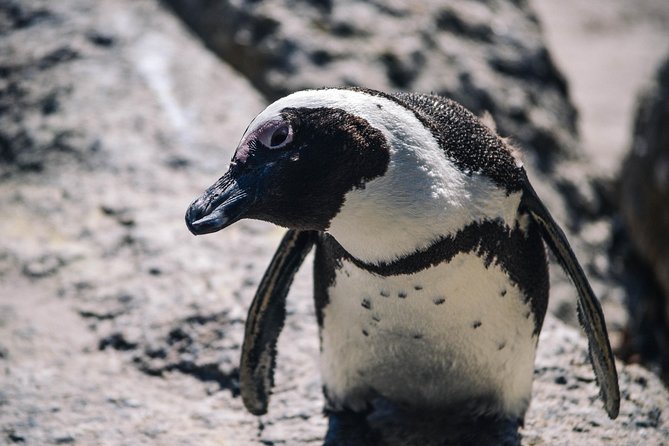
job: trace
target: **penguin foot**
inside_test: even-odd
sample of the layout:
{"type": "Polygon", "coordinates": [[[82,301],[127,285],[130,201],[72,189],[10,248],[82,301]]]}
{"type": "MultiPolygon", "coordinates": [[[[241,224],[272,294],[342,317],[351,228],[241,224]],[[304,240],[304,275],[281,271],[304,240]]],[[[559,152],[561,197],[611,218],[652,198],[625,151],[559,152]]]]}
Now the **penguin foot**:
{"type": "Polygon", "coordinates": [[[379,444],[379,440],[367,422],[367,412],[359,413],[351,411],[342,411],[340,412],[328,412],[327,415],[329,419],[328,429],[323,446],[373,446],[379,444]]]}

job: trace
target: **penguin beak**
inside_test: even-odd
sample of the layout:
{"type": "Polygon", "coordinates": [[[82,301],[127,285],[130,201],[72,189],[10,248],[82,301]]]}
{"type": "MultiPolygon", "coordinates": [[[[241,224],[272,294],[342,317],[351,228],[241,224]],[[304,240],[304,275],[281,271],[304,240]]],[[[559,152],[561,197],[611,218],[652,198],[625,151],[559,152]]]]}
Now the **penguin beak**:
{"type": "Polygon", "coordinates": [[[213,185],[207,189],[203,195],[191,203],[186,213],[185,219],[189,230],[195,235],[201,235],[216,232],[245,217],[256,201],[257,194],[253,191],[258,189],[253,186],[252,181],[247,174],[234,178],[229,171],[213,185]]]}

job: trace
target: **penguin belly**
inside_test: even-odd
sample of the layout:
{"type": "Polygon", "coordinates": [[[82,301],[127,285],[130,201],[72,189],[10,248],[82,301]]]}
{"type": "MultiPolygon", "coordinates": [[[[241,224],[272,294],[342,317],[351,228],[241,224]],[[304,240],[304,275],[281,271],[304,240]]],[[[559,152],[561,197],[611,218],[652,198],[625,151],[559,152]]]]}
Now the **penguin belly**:
{"type": "Polygon", "coordinates": [[[530,300],[496,263],[488,264],[474,253],[460,253],[450,260],[411,274],[384,276],[372,273],[343,258],[334,269],[334,279],[327,290],[328,302],[322,309],[321,342],[321,368],[326,398],[331,410],[364,410],[377,397],[414,407],[441,410],[476,407],[479,412],[499,413],[522,418],[530,401],[534,361],[538,335],[530,300]]]}

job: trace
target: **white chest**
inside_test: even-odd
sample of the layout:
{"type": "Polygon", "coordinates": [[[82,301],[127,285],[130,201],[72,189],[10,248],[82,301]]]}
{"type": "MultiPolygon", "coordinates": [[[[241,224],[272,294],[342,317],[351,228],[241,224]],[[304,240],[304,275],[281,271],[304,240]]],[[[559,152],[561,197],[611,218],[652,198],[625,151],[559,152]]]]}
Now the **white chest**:
{"type": "Polygon", "coordinates": [[[385,277],[371,274],[346,261],[336,275],[334,283],[329,289],[329,304],[325,307],[322,331],[322,375],[330,402],[336,410],[345,407],[359,410],[378,395],[397,402],[436,408],[445,407],[475,400],[490,401],[491,409],[522,416],[526,409],[530,398],[536,340],[533,335],[534,319],[524,295],[494,262],[486,269],[481,259],[473,254],[458,254],[449,262],[412,274],[385,277]]]}

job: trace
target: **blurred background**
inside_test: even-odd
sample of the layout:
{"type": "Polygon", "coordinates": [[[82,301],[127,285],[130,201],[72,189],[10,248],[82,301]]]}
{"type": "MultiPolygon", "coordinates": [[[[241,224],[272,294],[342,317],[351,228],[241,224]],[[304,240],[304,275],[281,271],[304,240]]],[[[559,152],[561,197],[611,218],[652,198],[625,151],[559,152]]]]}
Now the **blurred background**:
{"type": "Polygon", "coordinates": [[[501,134],[521,149],[532,183],[567,233],[604,308],[614,349],[620,361],[624,401],[619,421],[607,420],[598,402],[581,335],[576,330],[575,289],[557,267],[551,267],[551,317],[541,338],[533,402],[522,438],[528,444],[629,444],[669,442],[668,400],[669,364],[669,4],[664,0],[565,0],[405,1],[357,0],[0,0],[0,397],[0,444],[320,444],[325,429],[317,370],[318,336],[313,318],[309,268],[303,268],[289,296],[289,318],[280,343],[276,390],[269,415],[258,420],[245,412],[239,398],[238,361],[247,307],[283,230],[258,222],[242,222],[213,237],[191,237],[182,220],[187,205],[223,172],[245,127],[269,102],[298,89],[354,84],[386,91],[433,92],[455,99],[477,114],[491,113],[501,134]]]}

